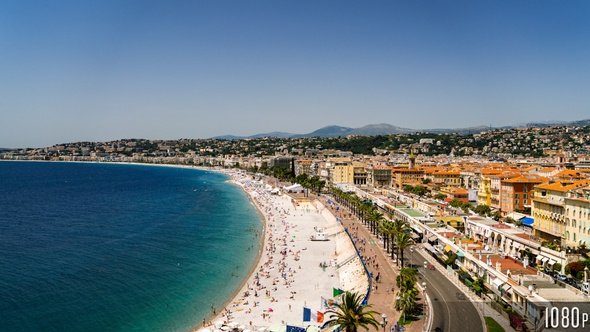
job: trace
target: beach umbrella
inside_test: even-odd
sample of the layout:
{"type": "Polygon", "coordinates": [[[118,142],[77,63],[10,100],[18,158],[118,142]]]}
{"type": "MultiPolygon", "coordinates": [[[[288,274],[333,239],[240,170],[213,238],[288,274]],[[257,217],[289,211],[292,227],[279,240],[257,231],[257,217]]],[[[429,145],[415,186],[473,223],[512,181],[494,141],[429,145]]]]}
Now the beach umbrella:
{"type": "Polygon", "coordinates": [[[262,332],[266,330],[266,327],[262,327],[257,330],[260,332],[262,332]]]}
{"type": "Polygon", "coordinates": [[[242,331],[247,328],[246,327],[245,325],[240,325],[239,324],[238,329],[242,331]]]}
{"type": "Polygon", "coordinates": [[[321,329],[316,326],[311,325],[307,327],[306,332],[319,332],[320,330],[321,329]]]}
{"type": "Polygon", "coordinates": [[[278,323],[278,324],[271,325],[268,329],[268,331],[273,332],[286,332],[286,326],[287,325],[278,323]]]}
{"type": "Polygon", "coordinates": [[[220,328],[222,331],[226,331],[230,329],[229,326],[223,326],[220,328]]]}
{"type": "Polygon", "coordinates": [[[270,308],[269,307],[268,312],[273,312],[273,310],[274,309],[270,308]]]}
{"type": "Polygon", "coordinates": [[[215,326],[218,330],[224,323],[224,321],[223,320],[219,320],[215,322],[214,323],[215,326]]]}
{"type": "Polygon", "coordinates": [[[232,322],[227,325],[231,328],[234,328],[238,326],[238,323],[234,322],[232,322]]]}
{"type": "Polygon", "coordinates": [[[249,329],[247,329],[242,332],[253,332],[249,329]]]}

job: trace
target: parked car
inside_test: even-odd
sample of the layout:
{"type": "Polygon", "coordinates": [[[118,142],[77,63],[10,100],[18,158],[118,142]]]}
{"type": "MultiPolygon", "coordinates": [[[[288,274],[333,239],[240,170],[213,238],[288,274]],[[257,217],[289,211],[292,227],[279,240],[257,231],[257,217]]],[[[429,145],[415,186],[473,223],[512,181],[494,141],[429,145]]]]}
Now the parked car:
{"type": "Polygon", "coordinates": [[[568,278],[570,279],[566,282],[570,285],[578,289],[581,289],[581,281],[579,281],[573,278],[568,278]]]}
{"type": "Polygon", "coordinates": [[[566,282],[570,279],[568,277],[564,275],[559,273],[559,274],[556,275],[556,279],[560,280],[561,281],[566,282]]]}

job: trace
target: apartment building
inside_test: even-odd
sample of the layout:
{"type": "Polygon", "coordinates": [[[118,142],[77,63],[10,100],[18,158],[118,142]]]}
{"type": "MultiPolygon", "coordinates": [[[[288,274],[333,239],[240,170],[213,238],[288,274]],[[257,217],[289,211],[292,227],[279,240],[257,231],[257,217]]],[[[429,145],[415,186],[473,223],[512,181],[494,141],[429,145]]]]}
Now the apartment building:
{"type": "Polygon", "coordinates": [[[316,170],[311,166],[315,164],[311,161],[313,160],[306,159],[298,159],[300,160],[295,160],[294,165],[295,176],[301,175],[302,174],[306,174],[310,176],[314,176],[317,175],[317,170],[316,170]]]}
{"type": "Polygon", "coordinates": [[[569,247],[575,247],[581,245],[585,245],[587,246],[590,240],[590,187],[586,186],[571,190],[565,198],[566,223],[565,236],[565,244],[569,247]]]}
{"type": "Polygon", "coordinates": [[[414,168],[393,168],[392,171],[392,185],[394,188],[401,189],[406,185],[410,185],[414,186],[423,183],[424,176],[424,172],[422,169],[414,168]]]}
{"type": "Polygon", "coordinates": [[[567,222],[566,217],[566,204],[565,199],[570,191],[589,185],[590,181],[586,180],[550,180],[549,182],[543,183],[536,186],[533,191],[532,206],[532,215],[535,221],[533,228],[535,236],[544,240],[556,243],[563,247],[565,245],[572,242],[573,237],[571,237],[568,243],[566,229],[567,222]]]}
{"type": "Polygon", "coordinates": [[[540,176],[527,174],[508,179],[501,180],[500,211],[504,216],[512,212],[519,212],[530,213],[532,202],[532,194],[533,188],[537,185],[547,181],[548,179],[540,176]]]}
{"type": "Polygon", "coordinates": [[[330,176],[330,182],[335,184],[338,183],[344,183],[349,184],[353,182],[350,166],[352,166],[352,161],[348,159],[335,159],[330,161],[332,166],[330,176]]]}
{"type": "Polygon", "coordinates": [[[372,165],[366,167],[367,175],[367,184],[376,188],[384,187],[387,188],[391,187],[392,183],[392,168],[388,166],[380,165],[372,165]]]}

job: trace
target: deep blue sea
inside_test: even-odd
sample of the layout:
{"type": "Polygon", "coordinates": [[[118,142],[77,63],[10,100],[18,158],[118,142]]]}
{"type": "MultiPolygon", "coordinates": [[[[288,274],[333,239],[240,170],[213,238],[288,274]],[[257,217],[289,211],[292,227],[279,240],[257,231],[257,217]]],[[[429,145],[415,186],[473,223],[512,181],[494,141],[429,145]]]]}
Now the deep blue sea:
{"type": "Polygon", "coordinates": [[[201,325],[203,318],[211,316],[211,304],[219,310],[238,288],[255,261],[260,245],[256,232],[262,230],[261,218],[239,187],[225,182],[229,177],[218,173],[188,169],[119,164],[27,162],[0,162],[0,331],[188,331],[201,325]]]}

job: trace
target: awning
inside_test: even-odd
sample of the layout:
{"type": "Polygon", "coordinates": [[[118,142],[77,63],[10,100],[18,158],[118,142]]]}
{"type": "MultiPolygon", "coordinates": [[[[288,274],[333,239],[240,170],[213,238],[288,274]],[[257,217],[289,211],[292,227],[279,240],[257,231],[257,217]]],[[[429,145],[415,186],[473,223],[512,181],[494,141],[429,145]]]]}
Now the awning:
{"type": "Polygon", "coordinates": [[[434,247],[433,247],[428,243],[423,243],[423,247],[427,250],[433,253],[436,253],[436,251],[434,247]]]}
{"type": "Polygon", "coordinates": [[[433,242],[437,240],[437,239],[436,235],[431,235],[427,237],[427,239],[429,242],[433,242]]]}
{"type": "Polygon", "coordinates": [[[413,226],[412,225],[412,229],[416,232],[420,234],[424,233],[423,232],[422,230],[417,227],[413,226]]]}
{"type": "Polygon", "coordinates": [[[464,257],[465,256],[463,252],[464,251],[458,251],[457,254],[458,257],[464,257]]]}
{"type": "Polygon", "coordinates": [[[550,266],[555,264],[557,262],[555,260],[551,259],[549,259],[548,265],[550,266]]]}
{"type": "Polygon", "coordinates": [[[444,247],[444,251],[447,252],[451,251],[455,252],[454,251],[453,247],[449,244],[448,244],[444,247]]]}
{"type": "Polygon", "coordinates": [[[420,235],[416,234],[412,234],[412,239],[414,240],[418,240],[420,239],[420,235]]]}
{"type": "Polygon", "coordinates": [[[543,261],[543,259],[547,260],[546,259],[545,257],[541,255],[537,255],[536,258],[537,261],[543,261]]]}
{"type": "Polygon", "coordinates": [[[547,257],[543,257],[541,261],[544,263],[548,260],[550,259],[547,257]]]}
{"type": "Polygon", "coordinates": [[[520,220],[524,225],[528,226],[532,226],[534,223],[534,219],[529,217],[526,217],[520,220]]]}
{"type": "Polygon", "coordinates": [[[492,283],[493,283],[493,284],[496,288],[497,289],[499,290],[501,286],[504,282],[498,278],[497,278],[495,279],[494,279],[492,283]]]}

